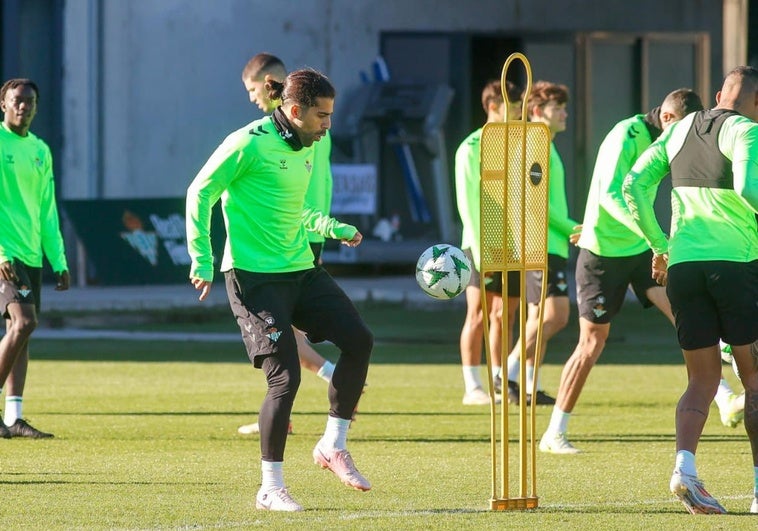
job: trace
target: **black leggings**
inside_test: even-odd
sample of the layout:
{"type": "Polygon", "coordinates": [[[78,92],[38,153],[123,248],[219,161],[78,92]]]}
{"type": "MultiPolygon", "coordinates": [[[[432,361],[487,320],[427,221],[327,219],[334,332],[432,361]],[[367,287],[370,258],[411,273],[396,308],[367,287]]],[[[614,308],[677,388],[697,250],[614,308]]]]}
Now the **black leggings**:
{"type": "Polygon", "coordinates": [[[329,416],[350,420],[361,395],[366,378],[373,341],[373,336],[350,300],[324,269],[318,268],[294,273],[264,274],[233,270],[226,273],[227,290],[231,306],[241,330],[248,354],[255,367],[262,368],[267,378],[268,390],[259,413],[262,459],[266,461],[283,461],[290,413],[300,384],[301,372],[292,325],[303,331],[313,343],[328,340],[341,350],[328,390],[330,406],[329,416]]]}

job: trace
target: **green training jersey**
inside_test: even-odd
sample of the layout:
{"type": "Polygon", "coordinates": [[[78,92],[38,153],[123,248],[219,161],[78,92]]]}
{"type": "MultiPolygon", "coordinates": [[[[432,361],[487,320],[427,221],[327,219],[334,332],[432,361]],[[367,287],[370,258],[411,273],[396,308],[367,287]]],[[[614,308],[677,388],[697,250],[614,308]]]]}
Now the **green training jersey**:
{"type": "MultiPolygon", "coordinates": [[[[313,145],[314,152],[313,157],[313,167],[312,174],[305,198],[305,204],[325,214],[329,215],[331,211],[333,180],[330,161],[332,143],[331,134],[327,130],[327,134],[320,140],[313,145]]],[[[310,243],[324,243],[325,237],[317,232],[313,231],[307,231],[307,236],[310,243]]]]}
{"type": "Polygon", "coordinates": [[[668,266],[681,262],[696,261],[724,261],[747,262],[758,260],[758,233],[755,214],[758,208],[758,124],[740,115],[731,116],[725,120],[718,134],[718,149],[731,164],[734,188],[716,188],[696,186],[674,186],[671,196],[672,214],[670,239],[667,239],[655,216],[650,198],[660,182],[670,170],[670,163],[680,151],[696,117],[702,112],[691,114],[668,128],[641,156],[625,179],[624,195],[630,210],[654,252],[658,254],[669,253],[668,266]]]}
{"type": "Polygon", "coordinates": [[[461,249],[470,249],[477,269],[480,263],[480,146],[482,127],[469,135],[459,146],[455,155],[455,183],[457,207],[462,224],[462,234],[461,249]]]}
{"type": "Polygon", "coordinates": [[[580,238],[577,245],[597,255],[608,257],[621,257],[637,255],[648,250],[648,245],[627,207],[622,192],[623,181],[637,159],[652,142],[651,135],[644,121],[644,115],[640,114],[617,123],[606,136],[599,148],[589,189],[580,238]]]}
{"type": "Polygon", "coordinates": [[[46,143],[30,132],[24,138],[8,129],[4,123],[0,123],[0,215],[0,262],[10,261],[15,258],[32,267],[43,267],[43,252],[55,272],[68,271],[56,202],[51,151],[46,143]]]}
{"type": "Polygon", "coordinates": [[[188,188],[186,208],[188,248],[192,261],[190,276],[209,281],[213,279],[213,261],[210,237],[211,209],[220,197],[227,235],[220,271],[237,268],[252,272],[267,273],[293,272],[313,268],[313,258],[305,230],[313,230],[327,237],[350,240],[357,232],[356,228],[342,223],[305,204],[305,196],[314,166],[314,146],[294,151],[280,136],[270,115],[253,122],[229,135],[210,157],[188,188]]]}
{"type": "Polygon", "coordinates": [[[548,199],[549,203],[548,220],[548,253],[565,258],[569,257],[569,237],[573,232],[573,227],[579,224],[568,216],[568,207],[565,189],[565,173],[562,161],[552,141],[550,147],[549,172],[549,182],[548,199]]]}

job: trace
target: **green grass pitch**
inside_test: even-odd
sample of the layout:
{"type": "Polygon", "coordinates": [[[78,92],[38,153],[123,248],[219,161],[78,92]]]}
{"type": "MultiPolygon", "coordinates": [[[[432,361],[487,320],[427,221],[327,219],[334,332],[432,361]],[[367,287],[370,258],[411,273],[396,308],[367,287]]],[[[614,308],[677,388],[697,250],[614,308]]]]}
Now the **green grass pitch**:
{"type": "MultiPolygon", "coordinates": [[[[434,311],[377,303],[363,306],[362,313],[376,334],[376,347],[359,415],[349,434],[349,447],[358,466],[375,487],[368,494],[350,490],[312,463],[310,451],[324,429],[327,407],[324,381],[305,373],[292,418],[295,432],[288,440],[284,475],[292,494],[307,510],[296,515],[255,511],[254,498],[260,479],[258,438],[237,435],[237,425],[254,421],[264,390],[263,376],[247,362],[241,342],[228,343],[53,340],[34,339],[24,411],[30,422],[57,435],[54,440],[0,440],[0,524],[3,529],[472,529],[756,529],[756,516],[747,514],[752,492],[752,464],[744,428],[724,428],[714,405],[698,453],[698,468],[708,488],[731,513],[724,516],[692,517],[667,491],[674,455],[674,408],[687,380],[672,329],[661,315],[628,304],[613,326],[607,349],[592,374],[570,423],[570,439],[585,452],[576,456],[537,455],[539,509],[522,512],[490,512],[489,408],[461,405],[462,385],[457,343],[464,312],[459,304],[439,302],[434,311]]],[[[547,390],[555,393],[562,366],[577,340],[576,318],[551,342],[542,377],[547,390]]],[[[236,331],[227,310],[211,318],[172,318],[142,329],[236,331]]],[[[551,408],[539,408],[538,433],[546,427],[551,408]]],[[[318,347],[322,353],[334,360],[334,349],[318,347]]],[[[733,373],[727,369],[729,380],[740,390],[733,373]]]]}

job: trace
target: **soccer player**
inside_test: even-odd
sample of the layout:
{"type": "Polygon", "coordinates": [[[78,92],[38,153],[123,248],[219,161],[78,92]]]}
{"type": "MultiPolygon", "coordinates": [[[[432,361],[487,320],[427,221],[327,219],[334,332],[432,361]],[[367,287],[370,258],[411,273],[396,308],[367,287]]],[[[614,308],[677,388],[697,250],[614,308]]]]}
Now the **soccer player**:
{"type": "Polygon", "coordinates": [[[225,276],[228,297],[251,362],[265,373],[268,389],[259,413],[262,484],[256,496],[256,508],[277,511],[299,511],[303,508],[291,497],[283,479],[283,462],[290,414],[300,381],[301,373],[294,327],[305,332],[312,341],[330,341],[341,350],[328,389],[330,408],[325,431],[312,452],[315,463],[332,471],[346,485],[366,492],[372,485],[358,472],[345,445],[350,421],[365,382],[374,337],[347,296],[324,269],[316,265],[305,231],[312,230],[356,247],[363,238],[356,228],[327,217],[304,202],[314,163],[313,144],[324,137],[331,124],[335,95],[334,89],[327,77],[311,68],[290,72],[282,84],[267,76],[265,85],[271,99],[283,101],[272,115],[259,119],[230,134],[211,156],[187,189],[187,218],[188,249],[192,260],[190,278],[203,301],[211,290],[213,275],[210,223],[212,205],[221,198],[227,236],[221,270],[225,276]]]}
{"type": "Polygon", "coordinates": [[[663,287],[657,285],[650,275],[652,253],[626,207],[621,191],[624,178],[643,151],[670,125],[689,113],[703,109],[699,96],[689,89],[679,89],[668,94],[661,105],[645,115],[639,114],[620,121],[606,136],[599,148],[587,199],[581,234],[577,244],[580,249],[576,269],[576,279],[580,334],[578,344],[563,370],[557,397],[549,425],[539,444],[540,451],[561,454],[571,454],[580,452],[568,440],[566,435],[569,419],[591,370],[605,347],[613,317],[620,311],[630,283],[639,301],[647,308],[654,305],[673,323],[673,316],[663,287]]]}
{"type": "MultiPolygon", "coordinates": [[[[465,392],[462,401],[464,405],[482,405],[490,403],[490,395],[483,390],[480,370],[483,335],[483,320],[478,266],[480,262],[480,144],[482,127],[473,132],[460,144],[455,156],[455,176],[457,205],[463,228],[461,248],[473,265],[471,278],[465,292],[467,307],[466,315],[460,337],[460,348],[465,392]]],[[[492,357],[495,392],[501,394],[496,382],[500,378],[502,331],[502,281],[500,273],[487,278],[485,288],[489,309],[489,339],[492,357]]],[[[487,122],[503,122],[506,110],[500,81],[489,81],[482,90],[482,104],[487,116],[487,122]]],[[[518,271],[513,275],[509,274],[508,291],[507,325],[512,329],[519,300],[519,290],[518,271]]],[[[510,104],[508,111],[509,119],[519,119],[521,111],[521,92],[514,84],[507,82],[506,90],[510,104]]]]}
{"type": "Polygon", "coordinates": [[[687,369],[688,383],[676,409],[676,458],[670,489],[691,513],[725,513],[724,507],[706,491],[696,471],[695,454],[721,374],[720,339],[731,345],[745,393],[745,428],[752,448],[754,491],[751,513],[758,513],[758,365],[750,347],[758,338],[758,235],[755,215],[758,210],[758,91],[758,69],[742,66],[729,72],[716,96],[717,107],[691,114],[672,126],[641,155],[623,182],[623,195],[634,218],[653,252],[652,275],[659,284],[665,285],[675,318],[677,334],[687,369]],[[656,220],[652,204],[658,184],[670,171],[672,182],[672,217],[670,235],[668,239],[656,220]]]}
{"type": "MultiPolygon", "coordinates": [[[[249,60],[242,72],[242,81],[252,103],[256,104],[265,114],[272,114],[281,103],[281,100],[271,100],[265,88],[265,78],[268,74],[275,80],[281,82],[285,79],[287,72],[284,63],[276,56],[266,53],[259,53],[249,60]]],[[[326,134],[319,142],[314,144],[313,169],[311,178],[305,198],[305,203],[324,214],[329,215],[331,209],[332,189],[332,176],[330,163],[331,147],[331,136],[328,130],[326,134]]],[[[334,364],[322,357],[308,342],[302,332],[296,331],[295,335],[301,366],[313,372],[328,383],[333,375],[334,364]]],[[[325,239],[324,236],[314,231],[306,231],[314,257],[314,265],[322,264],[321,255],[325,239]]],[[[239,426],[238,433],[245,435],[259,433],[259,423],[255,423],[239,426]]],[[[291,422],[288,429],[292,432],[291,422]]]]}
{"type": "MultiPolygon", "coordinates": [[[[525,340],[527,388],[527,402],[531,403],[531,390],[534,384],[535,352],[539,351],[539,362],[541,366],[547,341],[567,325],[570,311],[566,269],[569,252],[569,243],[573,243],[577,237],[578,223],[569,217],[565,186],[565,173],[563,164],[553,142],[551,142],[549,165],[549,192],[547,296],[544,305],[543,331],[539,350],[536,346],[542,273],[533,271],[527,273],[527,292],[528,310],[525,338],[519,338],[507,359],[508,389],[508,401],[517,405],[520,399],[518,381],[521,347],[521,342],[525,340]]],[[[558,133],[565,131],[568,114],[566,108],[569,95],[567,86],[539,80],[533,86],[527,100],[527,111],[530,122],[543,122],[549,129],[552,141],[558,133]]],[[[536,388],[536,404],[541,405],[555,404],[555,399],[545,393],[538,378],[536,388]]]]}
{"type": "Polygon", "coordinates": [[[31,79],[17,78],[6,81],[0,89],[0,108],[5,115],[0,128],[0,146],[4,155],[0,171],[0,283],[0,307],[6,322],[6,333],[0,341],[0,386],[7,383],[4,420],[0,422],[0,437],[52,438],[53,434],[43,432],[35,428],[22,418],[22,403],[29,360],[29,339],[36,326],[40,307],[43,255],[49,260],[56,277],[56,291],[68,290],[70,281],[56,203],[51,152],[45,142],[29,131],[37,110],[39,91],[37,86],[31,79]]]}

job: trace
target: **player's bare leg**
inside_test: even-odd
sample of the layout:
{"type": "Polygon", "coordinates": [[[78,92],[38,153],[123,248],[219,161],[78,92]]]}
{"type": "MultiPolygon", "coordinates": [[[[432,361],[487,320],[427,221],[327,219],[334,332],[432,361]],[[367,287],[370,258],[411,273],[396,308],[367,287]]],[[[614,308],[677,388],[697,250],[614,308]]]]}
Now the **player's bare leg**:
{"type": "Polygon", "coordinates": [[[687,387],[678,404],[676,411],[676,443],[677,455],[675,467],[670,484],[670,489],[692,514],[726,512],[716,499],[708,493],[698,477],[695,465],[695,454],[707,418],[710,405],[716,393],[721,375],[721,359],[718,344],[712,346],[693,350],[682,350],[684,356],[688,377],[687,387]]]}
{"type": "MultiPolygon", "coordinates": [[[[480,288],[473,286],[467,286],[465,292],[467,306],[466,315],[462,328],[459,343],[464,384],[463,405],[485,405],[490,403],[489,394],[484,391],[481,375],[481,367],[483,332],[483,312],[481,302],[481,293],[480,288]]],[[[492,295],[488,293],[488,306],[492,305],[492,295]]]]}
{"type": "Polygon", "coordinates": [[[577,402],[593,366],[599,358],[605,346],[610,330],[610,324],[598,324],[581,317],[579,318],[580,334],[578,344],[562,371],[558,392],[549,425],[540,442],[540,450],[547,453],[574,454],[580,452],[568,440],[566,435],[569,418],[577,402]]]}
{"type": "MultiPolygon", "coordinates": [[[[22,393],[26,374],[26,367],[28,363],[28,340],[37,325],[37,317],[34,305],[28,304],[11,303],[6,307],[10,318],[6,320],[6,332],[0,341],[0,384],[6,384],[13,385],[11,374],[15,370],[17,371],[15,385],[12,392],[18,392],[19,385],[22,393]],[[26,360],[17,369],[16,367],[22,355],[27,355],[26,360]]],[[[0,437],[7,438],[12,436],[11,432],[7,429],[4,423],[0,422],[0,437]]]]}
{"type": "MultiPolygon", "coordinates": [[[[544,358],[548,341],[567,325],[570,312],[570,302],[568,297],[548,297],[544,304],[543,329],[539,353],[540,351],[539,366],[544,358]]],[[[527,320],[525,326],[525,344],[527,372],[527,394],[532,388],[532,381],[535,363],[535,354],[537,350],[537,332],[539,320],[539,305],[529,304],[527,320]]],[[[509,386],[511,390],[508,397],[512,403],[517,403],[518,388],[514,384],[518,369],[521,352],[521,337],[510,352],[508,360],[509,386]]],[[[538,378],[537,386],[538,396],[538,404],[545,405],[553,404],[554,400],[543,392],[538,378]]]]}
{"type": "MultiPolygon", "coordinates": [[[[742,419],[744,414],[744,397],[741,397],[734,393],[723,375],[722,371],[715,399],[721,418],[722,424],[733,428],[737,426],[742,419]]],[[[662,312],[674,327],[675,325],[675,319],[664,287],[658,286],[649,288],[646,292],[647,298],[662,312]]]]}

